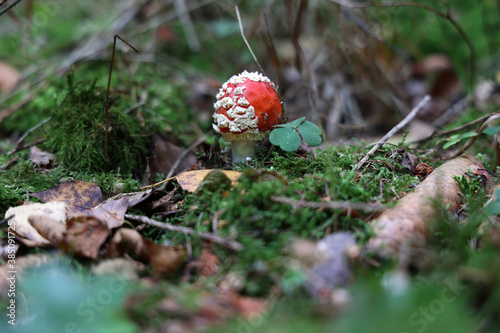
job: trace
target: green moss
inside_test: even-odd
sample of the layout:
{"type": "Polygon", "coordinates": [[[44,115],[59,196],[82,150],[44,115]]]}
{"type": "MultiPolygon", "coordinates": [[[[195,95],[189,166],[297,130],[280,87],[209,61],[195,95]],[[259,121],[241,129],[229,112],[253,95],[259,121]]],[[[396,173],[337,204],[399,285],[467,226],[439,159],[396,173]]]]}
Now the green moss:
{"type": "MultiPolygon", "coordinates": [[[[61,164],[66,168],[81,172],[102,172],[105,168],[105,134],[104,130],[105,124],[105,114],[103,100],[106,92],[90,84],[81,84],[70,96],[62,108],[56,113],[51,121],[46,133],[46,140],[43,146],[46,150],[55,153],[55,162],[61,164]]],[[[108,145],[109,159],[108,170],[118,170],[124,174],[133,173],[137,175],[141,174],[144,167],[145,149],[148,140],[141,132],[141,127],[136,120],[123,112],[129,106],[123,97],[111,98],[109,113],[109,132],[108,145]]]]}

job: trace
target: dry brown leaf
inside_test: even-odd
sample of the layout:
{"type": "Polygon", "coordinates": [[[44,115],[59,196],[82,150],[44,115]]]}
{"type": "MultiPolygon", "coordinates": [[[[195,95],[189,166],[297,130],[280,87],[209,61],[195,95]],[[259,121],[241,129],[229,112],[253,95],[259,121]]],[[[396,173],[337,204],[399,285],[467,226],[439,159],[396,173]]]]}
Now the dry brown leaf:
{"type": "Polygon", "coordinates": [[[100,220],[93,217],[80,216],[69,219],[65,226],[46,216],[33,215],[28,219],[35,229],[43,236],[50,241],[52,245],[67,253],[72,254],[77,257],[89,258],[94,260],[98,258],[100,248],[110,233],[106,224],[100,220]]]}
{"type": "Polygon", "coordinates": [[[8,92],[12,90],[18,83],[20,79],[20,75],[18,71],[14,68],[7,64],[3,62],[0,62],[0,92],[8,92]]]}
{"type": "MultiPolygon", "coordinates": [[[[176,176],[177,181],[183,189],[189,192],[195,192],[198,188],[200,184],[208,174],[214,170],[210,169],[201,170],[189,171],[182,173],[176,176]]],[[[241,174],[241,172],[224,170],[219,170],[223,173],[230,179],[233,185],[237,184],[237,180],[241,174]]]]}
{"type": "Polygon", "coordinates": [[[45,169],[49,169],[52,167],[54,158],[54,154],[44,151],[35,146],[31,146],[33,147],[30,147],[30,152],[29,157],[32,162],[36,164],[40,167],[45,169]]]}
{"type": "Polygon", "coordinates": [[[58,247],[63,242],[66,230],[66,225],[46,215],[31,215],[28,219],[29,223],[36,229],[38,233],[50,242],[53,246],[58,247]]]}
{"type": "Polygon", "coordinates": [[[164,277],[170,276],[178,270],[182,264],[184,264],[187,258],[187,254],[186,249],[182,246],[168,246],[160,245],[148,240],[146,244],[150,258],[150,262],[153,268],[155,276],[164,277]]]}
{"type": "Polygon", "coordinates": [[[92,216],[103,221],[108,225],[109,229],[119,227],[123,224],[124,216],[129,206],[129,199],[126,197],[122,197],[118,199],[111,199],[104,202],[100,204],[93,209],[87,212],[86,216],[92,216]]]}
{"type": "Polygon", "coordinates": [[[66,221],[66,214],[67,202],[55,201],[53,202],[43,204],[39,203],[28,203],[24,205],[16,207],[12,207],[8,209],[5,215],[6,218],[13,217],[10,221],[15,226],[15,230],[13,230],[21,241],[26,245],[31,247],[40,246],[45,246],[51,244],[48,240],[40,235],[34,227],[28,221],[29,217],[33,215],[40,215],[48,217],[55,220],[60,224],[64,224],[66,221]]]}
{"type": "Polygon", "coordinates": [[[152,265],[155,275],[161,277],[165,277],[175,272],[186,261],[187,253],[183,246],[165,246],[157,244],[149,240],[145,240],[136,230],[123,228],[118,230],[110,241],[106,255],[107,258],[113,258],[122,257],[126,254],[144,263],[152,265]]]}
{"type": "Polygon", "coordinates": [[[372,222],[374,235],[367,244],[368,249],[383,257],[389,257],[398,256],[402,247],[413,251],[425,247],[428,225],[436,215],[435,203],[439,203],[444,207],[448,206],[450,211],[455,211],[459,209],[462,195],[459,187],[453,177],[462,175],[467,172],[467,168],[471,168],[473,172],[479,168],[484,168],[480,162],[468,157],[460,157],[449,161],[437,168],[422,182],[415,188],[414,192],[405,195],[396,206],[383,212],[377,219],[372,222]]]}
{"type": "Polygon", "coordinates": [[[68,218],[71,217],[80,215],[86,211],[96,206],[102,202],[102,193],[100,188],[95,184],[78,180],[64,182],[48,190],[32,194],[30,194],[44,202],[63,201],[68,204],[67,213],[68,218]]]}
{"type": "Polygon", "coordinates": [[[148,251],[147,246],[142,236],[137,231],[133,229],[129,229],[121,228],[116,231],[109,243],[106,255],[107,258],[115,258],[122,257],[126,254],[130,255],[131,257],[136,258],[141,262],[149,264],[149,255],[148,251]]]}
{"type": "Polygon", "coordinates": [[[125,214],[128,208],[138,204],[149,198],[152,192],[150,191],[142,191],[144,192],[124,193],[116,195],[101,203],[92,209],[81,214],[82,215],[95,217],[107,223],[108,227],[111,229],[119,227],[123,224],[125,214]]]}
{"type": "Polygon", "coordinates": [[[79,216],[68,219],[67,226],[65,244],[65,251],[71,253],[78,257],[82,257],[94,259],[94,260],[98,258],[100,248],[107,238],[109,234],[109,229],[106,223],[96,218],[92,217],[79,216]]]}

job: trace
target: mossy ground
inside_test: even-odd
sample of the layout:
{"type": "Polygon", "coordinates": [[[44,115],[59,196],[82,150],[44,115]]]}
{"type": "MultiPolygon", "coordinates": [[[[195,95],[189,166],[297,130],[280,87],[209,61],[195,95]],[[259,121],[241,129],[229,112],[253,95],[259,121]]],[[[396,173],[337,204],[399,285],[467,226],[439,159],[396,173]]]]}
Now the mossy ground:
{"type": "MultiPolygon", "coordinates": [[[[356,279],[350,289],[354,306],[347,312],[331,314],[302,290],[305,274],[288,255],[287,246],[295,238],[319,239],[338,230],[352,231],[361,246],[371,235],[369,221],[374,217],[368,212],[353,212],[328,208],[308,208],[275,201],[276,196],[307,202],[338,201],[392,205],[399,197],[412,190],[420,180],[400,165],[403,150],[421,156],[421,161],[436,167],[440,164],[439,149],[445,142],[443,137],[427,142],[419,149],[409,149],[404,141],[397,146],[385,145],[370,160],[370,165],[361,172],[355,170],[356,163],[371,147],[369,142],[353,141],[349,144],[324,147],[313,152],[287,153],[264,145],[252,164],[233,166],[218,159],[213,167],[242,171],[243,175],[237,186],[193,193],[184,192],[172,182],[168,185],[182,201],[179,212],[166,218],[152,216],[166,223],[186,226],[201,231],[211,231],[213,218],[217,216],[219,235],[234,236],[246,248],[238,253],[216,245],[213,250],[221,261],[219,276],[182,282],[179,275],[150,286],[130,286],[119,293],[119,297],[138,296],[128,316],[143,327],[160,327],[164,321],[173,318],[167,313],[151,313],[154,306],[165,298],[173,297],[188,311],[199,307],[199,293],[190,289],[191,284],[213,292],[216,279],[232,272],[243,279],[243,295],[269,298],[269,312],[255,321],[238,319],[223,328],[227,331],[292,332],[314,331],[413,332],[469,332],[482,325],[482,332],[493,332],[499,321],[500,267],[497,244],[492,240],[484,242],[479,252],[475,246],[484,236],[486,218],[481,208],[487,198],[479,180],[463,177],[458,180],[464,194],[464,210],[455,217],[443,210],[440,219],[435,221],[427,252],[422,255],[421,265],[401,273],[399,262],[381,262],[379,268],[359,263],[353,267],[356,279]],[[386,286],[398,272],[410,277],[408,291],[401,294],[386,286]],[[431,309],[430,317],[425,317],[419,309],[431,309]]],[[[62,76],[52,65],[74,48],[101,34],[119,17],[111,2],[70,5],[51,18],[55,23],[36,27],[29,31],[29,38],[16,32],[0,36],[0,55],[19,68],[29,68],[35,58],[47,75],[40,86],[35,85],[5,101],[2,94],[2,107],[9,108],[31,93],[35,94],[29,103],[0,123],[0,166],[12,158],[7,152],[14,147],[16,139],[47,118],[53,119],[27,136],[26,143],[42,140],[40,147],[56,155],[55,167],[42,173],[29,159],[27,149],[13,155],[19,159],[0,173],[0,219],[8,208],[26,200],[35,201],[28,194],[46,190],[66,180],[77,179],[97,183],[106,198],[118,191],[137,192],[143,180],[146,156],[150,156],[149,135],[159,132],[182,147],[187,147],[203,134],[211,133],[211,114],[212,95],[197,91],[196,83],[205,77],[216,78],[222,82],[239,70],[256,67],[242,40],[231,6],[193,13],[195,31],[204,38],[201,52],[193,52],[184,37],[184,25],[176,21],[161,27],[155,33],[131,34],[134,45],[156,40],[159,50],[151,62],[139,60],[136,68],[128,54],[118,49],[111,83],[109,159],[106,167],[104,152],[104,106],[110,54],[96,52],[98,57],[77,62],[62,76]],[[58,109],[71,88],[81,80],[80,84],[58,109]],[[173,39],[159,40],[162,33],[173,39]],[[97,12],[105,14],[96,20],[97,12]]],[[[367,9],[366,14],[376,22],[382,22],[382,31],[393,36],[390,44],[418,58],[436,52],[449,54],[463,82],[469,82],[469,49],[449,23],[434,15],[408,7],[388,12],[378,8],[367,9]]],[[[94,280],[88,272],[90,263],[69,259],[61,261],[61,277],[36,271],[27,284],[35,305],[75,318],[73,314],[59,307],[61,292],[79,288],[85,292],[70,299],[77,307],[88,294],[97,294],[109,280],[94,280]]],[[[492,20],[494,1],[486,1],[479,7],[470,2],[451,1],[452,14],[460,13],[459,21],[470,35],[478,57],[489,56],[497,42],[483,35],[482,29],[497,31],[492,20]],[[485,18],[483,25],[477,23],[477,17],[485,18]]],[[[333,46],[359,39],[349,35],[337,41],[335,35],[344,35],[330,3],[311,2],[307,12],[305,37],[314,37],[317,29],[333,46]]],[[[275,7],[269,8],[266,33],[248,36],[254,49],[272,39],[281,43],[290,32],[280,25],[287,10],[274,1],[275,7]]],[[[146,227],[140,231],[147,238],[159,243],[186,244],[186,235],[146,227]]],[[[494,157],[490,136],[482,135],[471,150],[491,169],[494,157]]],[[[247,24],[262,14],[263,2],[253,1],[239,4],[247,24]]],[[[346,68],[347,77],[361,77],[356,86],[365,81],[366,67],[340,61],[334,68],[346,68]]],[[[453,129],[485,114],[469,107],[445,129],[453,129]]],[[[105,330],[128,325],[123,313],[117,310],[106,317],[105,330]]],[[[196,153],[205,162],[217,136],[211,135],[196,153]]],[[[201,251],[203,242],[195,234],[189,239],[195,258],[201,251]]],[[[378,77],[370,83],[379,96],[387,87],[378,83],[378,77]]],[[[43,15],[46,4],[35,2],[35,13],[43,15]]],[[[264,48],[256,57],[268,60],[270,51],[264,48]]],[[[27,249],[32,252],[52,253],[50,249],[27,249]]],[[[304,77],[303,97],[307,98],[307,81],[304,77]]],[[[288,66],[295,59],[277,59],[288,66]]],[[[295,103],[308,106],[299,111],[307,114],[310,103],[295,103]]],[[[280,71],[269,66],[269,73],[278,75],[280,71]]],[[[490,67],[479,68],[489,77],[490,67]]],[[[341,59],[337,49],[331,59],[341,59]]],[[[362,62],[370,56],[358,53],[362,62]]],[[[99,330],[94,321],[89,331],[99,330]]],[[[64,330],[62,319],[55,327],[64,330]]],[[[35,81],[40,77],[33,75],[27,79],[35,81]]],[[[129,27],[136,29],[135,21],[129,27]]]]}

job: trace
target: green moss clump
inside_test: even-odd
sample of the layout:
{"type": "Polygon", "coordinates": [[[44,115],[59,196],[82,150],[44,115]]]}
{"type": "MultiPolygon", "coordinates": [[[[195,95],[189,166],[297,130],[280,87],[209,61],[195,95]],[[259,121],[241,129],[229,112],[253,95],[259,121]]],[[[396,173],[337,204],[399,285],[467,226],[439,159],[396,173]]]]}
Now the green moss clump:
{"type": "MultiPolygon", "coordinates": [[[[68,169],[81,172],[101,172],[105,170],[105,118],[104,101],[105,91],[98,88],[93,84],[84,84],[76,88],[64,105],[54,116],[46,133],[45,149],[54,153],[56,162],[61,164],[68,169]]],[[[141,125],[124,111],[127,107],[127,102],[123,96],[110,100],[109,119],[108,149],[109,155],[108,170],[118,170],[124,174],[133,173],[137,176],[141,174],[145,164],[144,162],[147,143],[147,137],[141,133],[141,125]]]]}

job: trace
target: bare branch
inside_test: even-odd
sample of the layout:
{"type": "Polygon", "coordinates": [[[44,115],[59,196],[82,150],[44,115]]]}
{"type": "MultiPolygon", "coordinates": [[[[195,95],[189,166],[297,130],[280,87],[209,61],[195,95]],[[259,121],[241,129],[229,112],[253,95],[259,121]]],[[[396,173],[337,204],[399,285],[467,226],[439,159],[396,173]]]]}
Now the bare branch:
{"type": "Polygon", "coordinates": [[[413,120],[416,116],[425,106],[431,99],[430,95],[426,95],[418,105],[414,107],[412,111],[399,123],[394,127],[381,139],[377,143],[357,165],[357,170],[360,170],[365,163],[375,152],[378,149],[384,145],[386,141],[413,120]]]}
{"type": "Polygon", "coordinates": [[[211,241],[218,244],[235,251],[239,251],[243,249],[243,245],[241,243],[227,239],[212,233],[206,232],[197,232],[191,228],[180,226],[176,226],[166,223],[160,222],[144,216],[139,216],[135,215],[125,214],[125,218],[132,220],[138,221],[158,228],[176,232],[180,232],[189,235],[198,235],[200,238],[211,241]]]}

